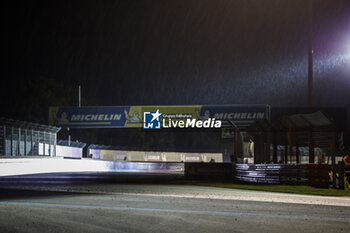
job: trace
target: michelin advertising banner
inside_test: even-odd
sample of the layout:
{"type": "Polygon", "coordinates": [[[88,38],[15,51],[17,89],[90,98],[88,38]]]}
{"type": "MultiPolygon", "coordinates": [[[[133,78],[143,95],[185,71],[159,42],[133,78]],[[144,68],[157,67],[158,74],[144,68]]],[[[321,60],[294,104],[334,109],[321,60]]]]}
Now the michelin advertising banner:
{"type": "Polygon", "coordinates": [[[269,107],[266,105],[167,105],[159,106],[104,106],[98,107],[94,106],[74,107],[49,107],[49,123],[56,126],[74,128],[127,128],[144,127],[149,115],[149,121],[159,120],[159,127],[153,127],[153,129],[166,128],[170,126],[175,125],[174,122],[185,120],[195,119],[204,121],[209,120],[221,121],[221,127],[231,127],[232,123],[238,127],[247,127],[255,122],[267,120],[269,116],[269,107]]]}

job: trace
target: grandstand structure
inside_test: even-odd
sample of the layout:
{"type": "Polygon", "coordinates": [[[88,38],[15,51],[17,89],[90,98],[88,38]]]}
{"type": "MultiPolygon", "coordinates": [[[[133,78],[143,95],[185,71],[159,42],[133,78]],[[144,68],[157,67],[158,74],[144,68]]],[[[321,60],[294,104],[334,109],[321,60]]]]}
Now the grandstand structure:
{"type": "Polygon", "coordinates": [[[60,131],[60,127],[44,125],[30,122],[16,120],[5,118],[0,118],[0,156],[56,156],[56,151],[57,133],[60,131]]]}

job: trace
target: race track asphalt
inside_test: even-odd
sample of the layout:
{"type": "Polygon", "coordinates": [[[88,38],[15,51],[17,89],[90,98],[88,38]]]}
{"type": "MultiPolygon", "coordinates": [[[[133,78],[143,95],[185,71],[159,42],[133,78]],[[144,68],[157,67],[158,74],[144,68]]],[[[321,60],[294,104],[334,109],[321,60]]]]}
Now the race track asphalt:
{"type": "Polygon", "coordinates": [[[149,174],[118,174],[88,173],[80,174],[80,179],[72,179],[71,175],[77,178],[79,174],[64,173],[47,175],[0,178],[0,232],[160,232],[276,232],[349,232],[350,220],[350,205],[342,205],[343,202],[350,202],[350,198],[332,198],[301,195],[281,194],[264,192],[236,190],[175,184],[167,184],[170,180],[179,179],[179,175],[157,174],[153,176],[149,174]],[[83,176],[86,181],[82,182],[83,176]]]}

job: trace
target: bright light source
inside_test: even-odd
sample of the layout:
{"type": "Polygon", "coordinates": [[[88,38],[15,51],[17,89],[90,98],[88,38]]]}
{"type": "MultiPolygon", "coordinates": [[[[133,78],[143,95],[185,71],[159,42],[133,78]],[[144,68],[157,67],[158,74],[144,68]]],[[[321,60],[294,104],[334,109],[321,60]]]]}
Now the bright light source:
{"type": "Polygon", "coordinates": [[[113,161],[91,160],[89,159],[77,160],[58,158],[35,158],[31,159],[27,158],[22,159],[13,158],[9,159],[0,159],[0,176],[13,176],[17,175],[40,174],[45,173],[74,172],[133,172],[170,173],[183,173],[184,169],[184,163],[163,163],[141,162],[129,162],[113,161]]]}

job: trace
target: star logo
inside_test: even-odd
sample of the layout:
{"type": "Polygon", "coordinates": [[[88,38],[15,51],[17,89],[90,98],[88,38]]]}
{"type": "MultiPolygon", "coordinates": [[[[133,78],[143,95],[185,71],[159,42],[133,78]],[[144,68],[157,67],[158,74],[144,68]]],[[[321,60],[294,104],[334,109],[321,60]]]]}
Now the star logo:
{"type": "Polygon", "coordinates": [[[156,112],[144,112],[143,115],[143,128],[146,129],[160,129],[161,127],[160,117],[162,113],[159,112],[159,108],[156,112]]]}
{"type": "Polygon", "coordinates": [[[159,113],[159,109],[157,109],[157,110],[155,113],[151,113],[151,114],[153,117],[151,121],[152,122],[155,120],[159,121],[159,116],[161,116],[161,113],[159,113]]]}

